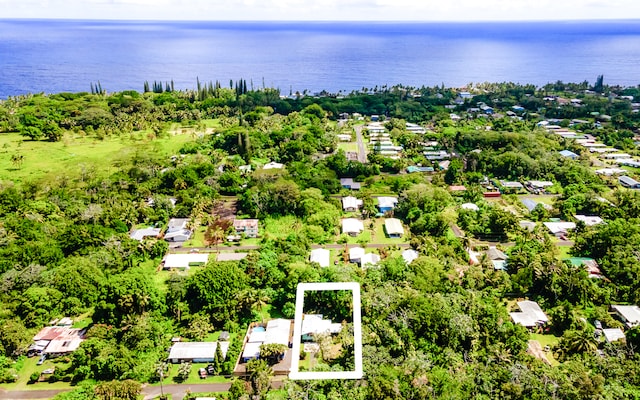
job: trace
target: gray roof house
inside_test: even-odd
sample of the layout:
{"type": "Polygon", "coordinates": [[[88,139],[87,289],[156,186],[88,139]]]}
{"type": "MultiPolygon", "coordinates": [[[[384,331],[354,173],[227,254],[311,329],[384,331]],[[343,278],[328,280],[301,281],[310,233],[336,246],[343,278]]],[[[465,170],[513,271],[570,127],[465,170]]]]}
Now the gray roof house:
{"type": "Polygon", "coordinates": [[[628,328],[632,328],[636,326],[640,325],[640,308],[636,305],[611,305],[611,309],[615,312],[628,328]]]}
{"type": "Polygon", "coordinates": [[[528,328],[539,326],[545,324],[549,319],[536,302],[530,301],[521,301],[517,303],[520,310],[519,312],[513,312],[509,313],[512,318],[514,322],[522,325],[528,328]]]}

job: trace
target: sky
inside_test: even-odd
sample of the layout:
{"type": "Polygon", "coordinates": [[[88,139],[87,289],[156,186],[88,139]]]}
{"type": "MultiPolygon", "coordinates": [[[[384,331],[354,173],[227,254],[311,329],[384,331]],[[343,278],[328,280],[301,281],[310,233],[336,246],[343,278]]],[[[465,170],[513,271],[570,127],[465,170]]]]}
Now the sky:
{"type": "Polygon", "coordinates": [[[0,0],[0,18],[102,19],[129,20],[216,20],[283,21],[289,20],[348,21],[490,21],[640,19],[640,1],[636,0],[0,0]]]}

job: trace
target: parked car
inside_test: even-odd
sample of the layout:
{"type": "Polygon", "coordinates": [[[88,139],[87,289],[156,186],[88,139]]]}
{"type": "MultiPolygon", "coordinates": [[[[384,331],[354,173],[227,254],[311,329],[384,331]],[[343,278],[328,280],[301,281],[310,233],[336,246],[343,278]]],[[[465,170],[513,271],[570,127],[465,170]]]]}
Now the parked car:
{"type": "Polygon", "coordinates": [[[200,368],[199,371],[199,375],[201,379],[205,379],[207,376],[207,370],[204,368],[200,368]]]}
{"type": "Polygon", "coordinates": [[[37,365],[42,365],[46,359],[46,354],[43,354],[39,359],[37,363],[37,365]]]}

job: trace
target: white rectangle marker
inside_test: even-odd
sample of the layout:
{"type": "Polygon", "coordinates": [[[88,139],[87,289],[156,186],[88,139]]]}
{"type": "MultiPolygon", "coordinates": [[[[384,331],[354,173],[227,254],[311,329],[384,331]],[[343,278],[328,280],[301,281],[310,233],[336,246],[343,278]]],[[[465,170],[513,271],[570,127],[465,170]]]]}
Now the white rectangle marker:
{"type": "Polygon", "coordinates": [[[361,379],[363,375],[362,352],[361,302],[360,297],[360,285],[356,282],[329,282],[325,283],[301,283],[297,285],[293,341],[291,371],[289,375],[289,379],[298,380],[331,379],[361,379]],[[354,343],[354,359],[355,371],[326,372],[300,371],[299,370],[302,325],[303,317],[304,295],[305,291],[341,291],[339,290],[352,291],[354,343]]]}

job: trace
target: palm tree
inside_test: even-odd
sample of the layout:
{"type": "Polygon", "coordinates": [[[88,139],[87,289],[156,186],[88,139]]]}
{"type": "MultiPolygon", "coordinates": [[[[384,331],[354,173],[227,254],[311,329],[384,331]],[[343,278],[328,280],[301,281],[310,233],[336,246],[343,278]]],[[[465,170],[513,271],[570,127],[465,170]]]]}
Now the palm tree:
{"type": "Polygon", "coordinates": [[[583,329],[566,331],[558,344],[558,352],[560,357],[563,358],[573,354],[591,353],[597,350],[597,342],[593,330],[585,326],[583,329]]]}

